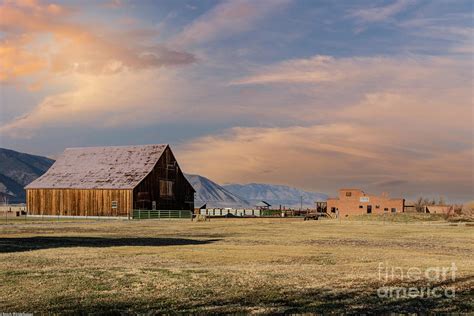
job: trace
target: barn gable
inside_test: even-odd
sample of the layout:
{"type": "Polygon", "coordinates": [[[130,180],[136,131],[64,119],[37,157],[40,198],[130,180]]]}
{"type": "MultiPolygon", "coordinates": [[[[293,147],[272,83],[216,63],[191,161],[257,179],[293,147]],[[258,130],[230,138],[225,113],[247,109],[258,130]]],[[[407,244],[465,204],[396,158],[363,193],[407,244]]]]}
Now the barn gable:
{"type": "Polygon", "coordinates": [[[119,146],[76,148],[70,148],[65,151],[45,174],[28,185],[25,189],[132,189],[138,185],[152,170],[168,146],[167,144],[159,144],[157,145],[119,146]]]}

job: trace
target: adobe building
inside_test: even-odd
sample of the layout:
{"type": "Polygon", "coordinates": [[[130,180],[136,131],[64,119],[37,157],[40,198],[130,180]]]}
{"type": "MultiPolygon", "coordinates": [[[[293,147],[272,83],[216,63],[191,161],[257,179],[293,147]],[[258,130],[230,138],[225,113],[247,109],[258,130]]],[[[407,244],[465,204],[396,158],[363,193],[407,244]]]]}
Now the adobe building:
{"type": "Polygon", "coordinates": [[[65,151],[45,174],[26,186],[27,198],[27,209],[30,215],[107,216],[130,217],[134,209],[149,210],[194,210],[194,189],[185,177],[170,148],[166,143],[158,145],[120,146],[77,148],[70,148],[65,151]]]}
{"type": "Polygon", "coordinates": [[[378,196],[367,194],[359,189],[339,189],[339,198],[328,198],[327,203],[327,209],[328,213],[335,215],[339,214],[340,218],[351,215],[392,213],[404,212],[405,199],[391,199],[385,194],[378,196]]]}

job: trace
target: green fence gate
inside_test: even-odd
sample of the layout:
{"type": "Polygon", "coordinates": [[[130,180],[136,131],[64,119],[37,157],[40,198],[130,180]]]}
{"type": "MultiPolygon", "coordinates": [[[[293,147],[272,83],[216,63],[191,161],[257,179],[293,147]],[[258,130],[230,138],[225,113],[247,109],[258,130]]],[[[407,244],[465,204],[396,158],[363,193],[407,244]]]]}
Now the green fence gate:
{"type": "Polygon", "coordinates": [[[193,213],[189,210],[134,210],[133,213],[133,219],[178,219],[180,218],[191,219],[193,213]]]}

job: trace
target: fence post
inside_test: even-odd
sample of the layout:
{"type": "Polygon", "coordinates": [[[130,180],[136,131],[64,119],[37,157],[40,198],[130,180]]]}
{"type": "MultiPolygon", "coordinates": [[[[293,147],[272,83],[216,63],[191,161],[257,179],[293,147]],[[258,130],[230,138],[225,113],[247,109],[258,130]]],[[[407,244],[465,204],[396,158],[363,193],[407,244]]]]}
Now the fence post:
{"type": "Polygon", "coordinates": [[[182,213],[180,209],[179,212],[179,218],[182,218],[182,213]]]}
{"type": "Polygon", "coordinates": [[[152,218],[151,217],[151,212],[152,211],[148,210],[148,219],[152,218]]]}
{"type": "Polygon", "coordinates": [[[138,219],[141,219],[141,211],[139,208],[138,213],[138,219]]]}

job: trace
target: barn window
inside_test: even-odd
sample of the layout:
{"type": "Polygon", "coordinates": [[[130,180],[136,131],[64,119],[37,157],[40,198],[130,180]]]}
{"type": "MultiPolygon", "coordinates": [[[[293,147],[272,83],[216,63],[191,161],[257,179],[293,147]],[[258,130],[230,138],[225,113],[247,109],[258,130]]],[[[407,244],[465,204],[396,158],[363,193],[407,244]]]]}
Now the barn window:
{"type": "Polygon", "coordinates": [[[391,212],[394,213],[396,212],[396,208],[391,208],[391,212]]]}
{"type": "Polygon", "coordinates": [[[173,183],[172,181],[164,180],[160,180],[160,196],[163,197],[172,197],[173,195],[173,183]]]}
{"type": "Polygon", "coordinates": [[[118,201],[112,201],[111,203],[112,209],[117,209],[118,207],[118,201]]]}
{"type": "Polygon", "coordinates": [[[336,212],[336,208],[335,207],[331,207],[331,212],[334,213],[336,212]]]}
{"type": "Polygon", "coordinates": [[[388,211],[388,208],[384,208],[384,211],[388,211]]]}
{"type": "Polygon", "coordinates": [[[352,194],[352,192],[346,192],[346,197],[350,197],[352,194]]]}
{"type": "Polygon", "coordinates": [[[378,209],[380,208],[380,205],[377,205],[375,206],[377,210],[378,209]]]}
{"type": "Polygon", "coordinates": [[[359,205],[359,208],[362,209],[363,209],[363,205],[359,205]]]}

